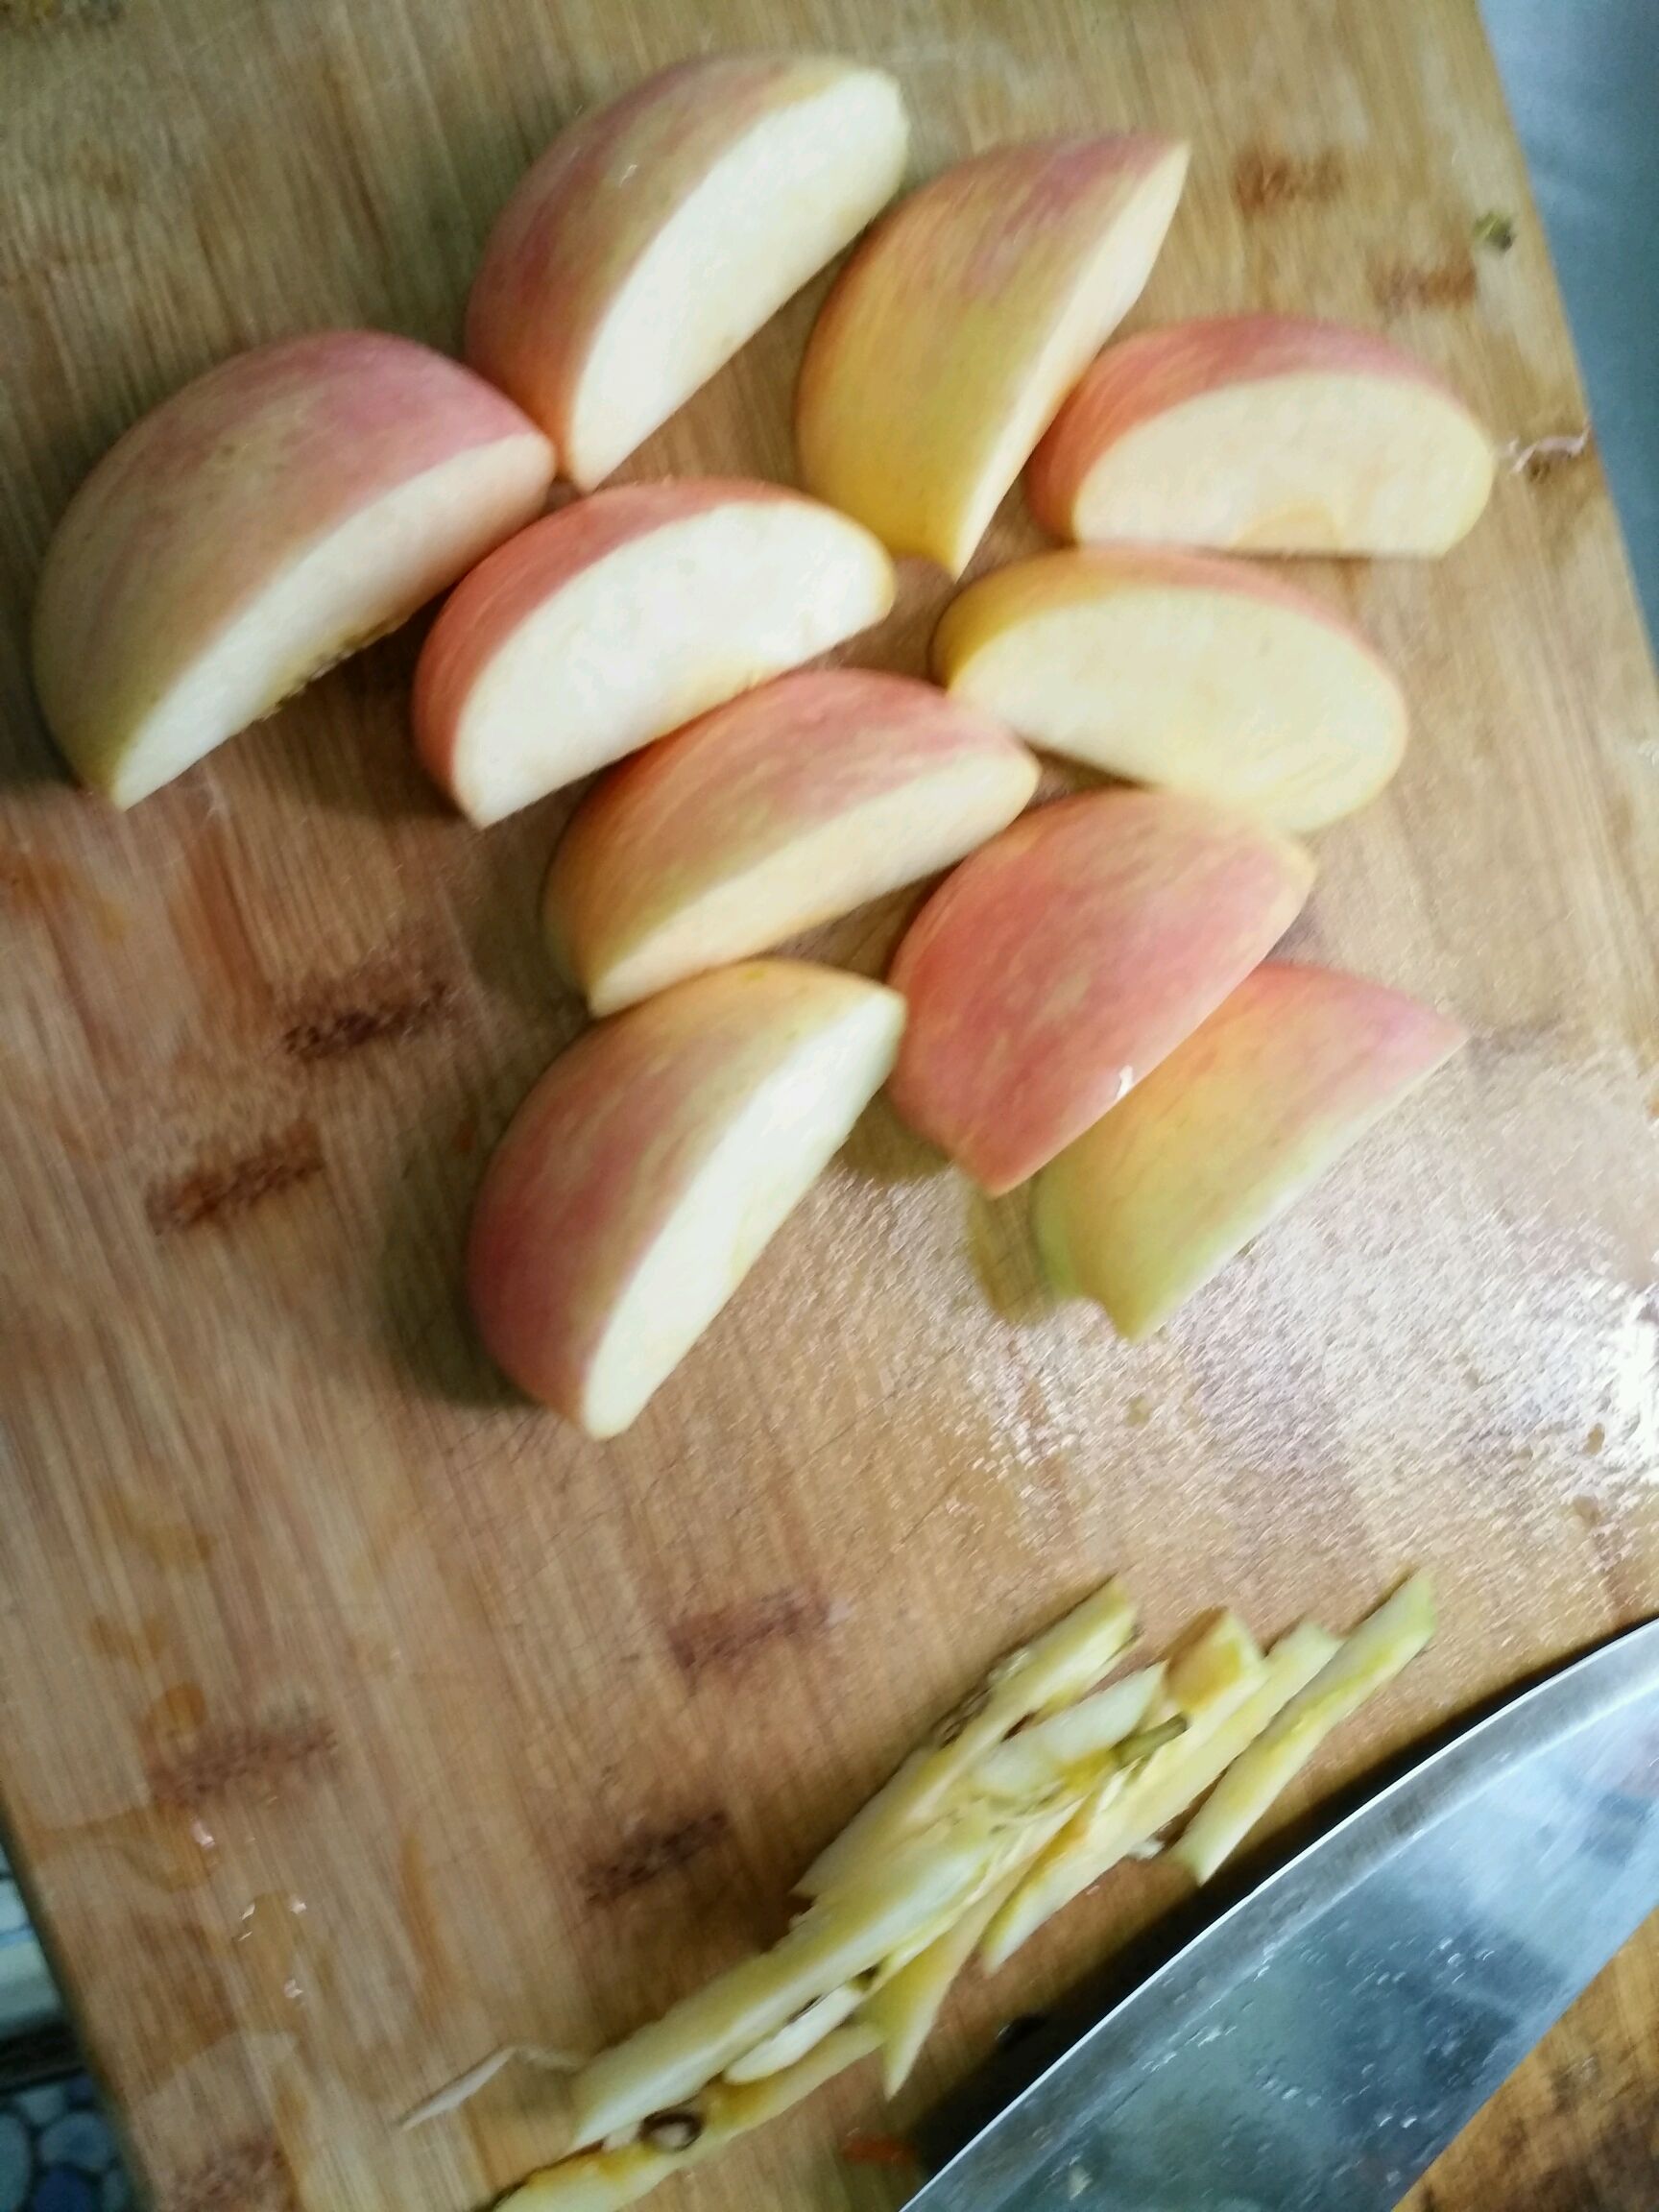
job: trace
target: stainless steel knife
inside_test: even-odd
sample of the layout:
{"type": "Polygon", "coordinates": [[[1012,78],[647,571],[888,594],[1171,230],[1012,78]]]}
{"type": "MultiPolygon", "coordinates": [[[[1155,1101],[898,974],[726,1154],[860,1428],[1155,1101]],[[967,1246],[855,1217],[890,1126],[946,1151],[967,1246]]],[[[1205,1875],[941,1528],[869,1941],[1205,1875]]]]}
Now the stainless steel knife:
{"type": "MultiPolygon", "coordinates": [[[[914,2212],[1387,2212],[1659,1902],[1659,1620],[1583,1657],[1435,1752],[1262,1883],[1090,2029],[943,2164],[911,2203],[914,2212]]],[[[923,2130],[924,2155],[949,2136],[923,2130]]]]}

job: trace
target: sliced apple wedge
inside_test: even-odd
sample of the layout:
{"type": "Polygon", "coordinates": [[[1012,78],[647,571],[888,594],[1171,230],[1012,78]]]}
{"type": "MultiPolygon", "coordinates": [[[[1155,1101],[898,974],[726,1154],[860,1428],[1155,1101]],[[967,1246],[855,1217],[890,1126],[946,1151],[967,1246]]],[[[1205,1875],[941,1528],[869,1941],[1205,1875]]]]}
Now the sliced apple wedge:
{"type": "Polygon", "coordinates": [[[1299,911],[1312,879],[1312,864],[1301,847],[1227,810],[1177,794],[1117,791],[1076,797],[1036,809],[962,865],[926,905],[901,944],[888,979],[907,999],[911,1013],[890,1093],[902,1117],[993,1194],[1008,1190],[1042,1168],[1181,1044],[1266,953],[1299,911]]]}
{"type": "Polygon", "coordinates": [[[981,155],[936,177],[878,225],[834,285],[810,337],[797,394],[797,439],[805,487],[869,524],[895,552],[924,554],[958,575],[1065,394],[1143,288],[1179,199],[1189,159],[1186,146],[1149,134],[1018,144],[981,155]]]}
{"type": "Polygon", "coordinates": [[[498,219],[469,301],[466,354],[474,367],[517,399],[555,442],[563,469],[585,491],[599,483],[753,335],[797,289],[854,239],[899,187],[906,162],[907,124],[900,86],[884,73],[821,55],[721,55],[669,67],[565,131],[524,179],[498,219]]]}
{"type": "Polygon", "coordinates": [[[1032,458],[1026,488],[1036,519],[1057,536],[1088,541],[1132,540],[1265,553],[1345,555],[1440,555],[1458,541],[1476,522],[1490,493],[1495,461],[1489,438],[1468,409],[1433,373],[1381,336],[1329,323],[1269,314],[1198,320],[1142,333],[1104,352],[1072,393],[1032,458]]]}
{"type": "Polygon", "coordinates": [[[79,778],[125,807],[160,787],[348,654],[400,623],[541,509],[554,463],[546,439],[510,401],[465,369],[420,345],[382,332],[341,330],[298,337],[235,356],[195,380],[132,427],[81,485],[48,546],[34,614],[34,678],[48,724],[79,778]]]}
{"type": "Polygon", "coordinates": [[[1244,563],[1161,549],[1125,547],[1055,552],[1014,564],[975,581],[948,608],[932,641],[934,670],[953,695],[994,712],[1036,744],[1124,779],[1214,799],[1292,830],[1316,830],[1374,799],[1400,764],[1407,733],[1406,703],[1391,673],[1359,635],[1314,598],[1244,563]]]}
{"type": "Polygon", "coordinates": [[[1122,1335],[1148,1335],[1465,1040],[1463,1031],[1446,1017],[1396,992],[1347,974],[1293,962],[1266,962],[1134,1093],[1059,1156],[1038,1183],[1032,1217],[1045,1262],[1057,1287],[1099,1302],[1122,1335]]]}
{"type": "Polygon", "coordinates": [[[1038,763],[998,722],[923,683],[866,670],[788,675],[718,709],[623,763],[583,802],[561,844],[547,880],[542,914],[556,962],[598,1015],[613,1011],[701,971],[747,956],[956,861],[1015,818],[1036,788],[1038,763]]]}
{"type": "Polygon", "coordinates": [[[589,1032],[555,1062],[518,1111],[488,1168],[473,1214],[468,1259],[469,1297],[484,1344],[511,1379],[599,1438],[625,1429],[730,1297],[779,1226],[842,1142],[891,1066],[903,1019],[902,1000],[880,985],[800,962],[750,962],[692,980],[589,1032]]]}
{"type": "Polygon", "coordinates": [[[417,747],[430,774],[472,821],[486,825],[630,753],[749,687],[813,657],[883,617],[893,602],[893,566],[876,539],[848,517],[792,493],[758,483],[685,480],[608,490],[552,515],[501,547],[450,596],[424,645],[417,670],[413,709],[417,747]]]}

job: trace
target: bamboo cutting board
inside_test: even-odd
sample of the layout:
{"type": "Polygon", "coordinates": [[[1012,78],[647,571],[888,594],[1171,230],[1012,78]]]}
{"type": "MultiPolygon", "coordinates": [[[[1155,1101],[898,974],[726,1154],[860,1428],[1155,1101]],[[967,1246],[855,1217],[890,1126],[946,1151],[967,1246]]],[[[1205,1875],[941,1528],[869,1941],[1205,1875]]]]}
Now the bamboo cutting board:
{"type": "MultiPolygon", "coordinates": [[[[1015,1209],[980,1205],[877,1109],[683,1371],[624,1440],[593,1448],[493,1382],[456,1309],[457,1246],[481,1161],[516,1099],[578,1022],[538,951],[533,900],[565,801],[480,835],[445,815],[409,760],[404,706],[420,625],[373,650],[125,818],[65,783],[30,700],[25,616],[46,534],[85,468],[139,411],[232,349],[309,325],[371,323],[452,347],[480,240],[520,170],[565,118],[688,50],[821,44],[891,65],[911,96],[921,171],[1006,136],[1147,124],[1192,137],[1189,194],[1136,323],[1255,304],[1385,326],[1450,373],[1503,441],[1578,430],[1584,400],[1473,0],[7,0],[0,8],[0,881],[5,1340],[0,1789],[80,2018],[166,2212],[455,2212],[513,2181],[550,2140],[534,2080],[410,2138],[397,2115],[498,2042],[613,2036],[779,1927],[787,1880],[994,1652],[1119,1567],[1142,1593],[1154,1634],[1225,1595],[1266,1635],[1308,1609],[1345,1623],[1409,1560],[1438,1575],[1447,1627],[1436,1650],[1322,1760],[1291,1812],[1475,1701],[1659,1605],[1659,720],[1651,673],[1596,455],[1503,480],[1477,535],[1445,565],[1314,573],[1403,671],[1415,745],[1385,802],[1318,840],[1322,879],[1296,944],[1457,1009],[1477,1035],[1462,1060],[1153,1345],[1124,1348],[1086,1310],[1040,1304],[1015,1209]],[[1506,256],[1473,241],[1485,209],[1517,218],[1506,256]]],[[[1659,1942],[1627,1953],[1413,2201],[1651,2207],[1659,1942]]],[[[875,2212],[902,2200],[904,2173],[838,2157],[849,2130],[889,2128],[867,2069],[665,2207],[875,2212]]],[[[629,468],[789,476],[787,402],[815,285],[629,468]]],[[[1172,1894],[1154,1867],[1126,1876],[956,2007],[916,2088],[926,2100],[1172,1894]]],[[[856,657],[915,669],[944,587],[912,565],[895,620],[856,657]]],[[[912,902],[898,899],[816,942],[830,956],[878,968],[912,902]]],[[[1033,541],[1013,501],[987,557],[1033,541]]]]}

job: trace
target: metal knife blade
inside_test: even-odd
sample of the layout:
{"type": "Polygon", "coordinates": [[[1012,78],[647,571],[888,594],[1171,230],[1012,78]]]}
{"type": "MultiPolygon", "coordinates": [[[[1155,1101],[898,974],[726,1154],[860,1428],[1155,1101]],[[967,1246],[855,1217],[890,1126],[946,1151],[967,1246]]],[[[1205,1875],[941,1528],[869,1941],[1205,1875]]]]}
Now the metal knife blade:
{"type": "Polygon", "coordinates": [[[917,2212],[1388,2212],[1659,1901],[1659,1620],[1580,1659],[1426,1759],[1261,1885],[1115,2008],[939,2170],[910,2203],[917,2212]]]}

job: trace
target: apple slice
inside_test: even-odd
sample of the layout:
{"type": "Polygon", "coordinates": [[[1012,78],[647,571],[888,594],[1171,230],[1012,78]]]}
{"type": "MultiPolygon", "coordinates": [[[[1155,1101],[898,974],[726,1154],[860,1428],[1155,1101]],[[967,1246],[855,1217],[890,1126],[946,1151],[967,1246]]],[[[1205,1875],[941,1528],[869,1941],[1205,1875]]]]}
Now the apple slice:
{"type": "Polygon", "coordinates": [[[622,757],[737,693],[822,652],[883,617],[893,602],[893,566],[875,537],[845,517],[789,491],[758,483],[685,480],[613,489],[561,510],[502,546],[450,596],[426,641],[417,669],[413,711],[417,747],[430,774],[474,822],[485,826],[622,757]]]}
{"type": "Polygon", "coordinates": [[[565,131],[524,179],[496,222],[468,305],[467,358],[524,407],[555,442],[564,470],[585,491],[604,479],[862,228],[901,185],[907,154],[907,123],[900,86],[885,73],[822,55],[724,55],[669,67],[565,131]]]}
{"type": "Polygon", "coordinates": [[[1459,541],[1479,517],[1492,486],[1494,456],[1485,431],[1453,392],[1427,368],[1379,335],[1328,323],[1269,314],[1196,320],[1139,334],[1102,354],[1066,403],[1031,461],[1026,489],[1036,519],[1057,536],[1089,541],[1134,540],[1258,552],[1337,555],[1440,555],[1459,541]]]}
{"type": "Polygon", "coordinates": [[[866,670],[796,673],[727,704],[623,763],[584,801],[559,848],[544,892],[544,919],[556,961],[599,1015],[613,1011],[698,972],[747,956],[956,861],[1013,820],[1036,788],[1038,763],[998,722],[923,683],[866,670]]]}
{"type": "Polygon", "coordinates": [[[553,1063],[514,1118],[485,1175],[471,1223],[468,1262],[469,1300],[485,1346],[515,1382],[601,1438],[624,1430],[729,1299],[782,1220],[836,1151],[890,1069],[903,1019],[902,1001],[878,984],[802,962],[753,962],[694,979],[590,1031],[553,1063]]]}
{"type": "Polygon", "coordinates": [[[1113,791],[1076,797],[1036,809],[962,865],[928,902],[900,946],[888,980],[909,1000],[910,1018],[890,1093],[901,1115],[992,1194],[1006,1190],[1041,1169],[1183,1042],[1265,954],[1300,910],[1312,879],[1312,863],[1300,846],[1228,811],[1178,794],[1113,791]]]}
{"type": "Polygon", "coordinates": [[[418,344],[380,332],[345,330],[303,335],[232,357],[195,380],[132,426],[83,482],[49,543],[34,615],[34,677],[47,722],[79,778],[125,807],[149,795],[336,661],[404,619],[541,509],[554,464],[546,440],[513,404],[465,369],[418,344]]]}
{"type": "Polygon", "coordinates": [[[1360,636],[1312,597],[1244,563],[1158,549],[1133,547],[1052,552],[995,571],[973,584],[948,608],[933,639],[934,670],[954,695],[998,715],[1035,743],[1119,777],[1217,800],[1292,830],[1312,830],[1363,805],[1382,788],[1399,765],[1407,732],[1406,703],[1390,672],[1360,636]]]}
{"type": "Polygon", "coordinates": [[[797,394],[797,438],[805,487],[867,522],[896,553],[923,553],[958,575],[1066,392],[1144,287],[1186,179],[1188,148],[1166,138],[1138,134],[1013,145],[974,157],[929,181],[878,226],[835,283],[810,337],[797,394]]]}
{"type": "Polygon", "coordinates": [[[1465,1039],[1456,1023],[1399,993],[1348,974],[1295,963],[1263,964],[1142,1087],[1055,1160],[1037,1185],[1033,1225],[1056,1286],[1098,1301],[1122,1335],[1137,1339],[1152,1333],[1386,1112],[1444,1061],[1465,1039]]]}

